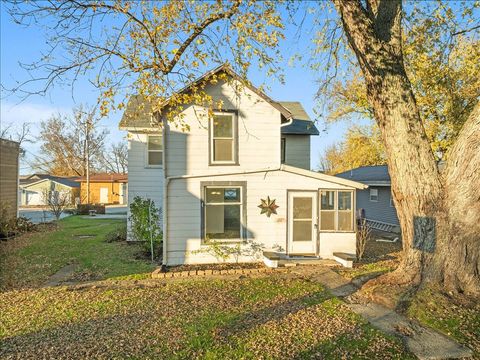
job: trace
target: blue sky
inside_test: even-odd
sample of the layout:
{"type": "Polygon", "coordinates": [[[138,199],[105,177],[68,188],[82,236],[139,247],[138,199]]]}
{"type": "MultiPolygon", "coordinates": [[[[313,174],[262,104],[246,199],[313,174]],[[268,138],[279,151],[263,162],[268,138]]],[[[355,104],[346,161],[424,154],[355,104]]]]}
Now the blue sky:
{"type": "MultiPolygon", "coordinates": [[[[98,92],[88,83],[87,78],[83,78],[75,88],[73,95],[69,87],[51,89],[46,96],[33,96],[23,100],[18,96],[2,92],[0,120],[2,128],[12,122],[16,128],[27,121],[32,124],[32,135],[38,134],[40,122],[49,118],[52,114],[70,112],[73,106],[82,103],[91,105],[96,103],[98,92]]],[[[0,23],[0,69],[1,83],[7,87],[13,86],[17,80],[27,78],[24,70],[20,68],[19,62],[30,62],[39,58],[41,51],[46,48],[44,35],[36,27],[26,28],[13,23],[2,5],[0,23]]],[[[268,95],[277,100],[300,101],[312,118],[315,118],[314,106],[322,105],[322,100],[316,102],[315,97],[318,87],[318,76],[300,64],[296,64],[290,67],[285,64],[284,70],[285,78],[285,85],[266,78],[264,74],[253,67],[250,76],[251,81],[257,85],[265,83],[270,87],[268,95]]],[[[346,122],[333,124],[326,127],[322,120],[316,124],[320,131],[320,136],[312,137],[311,164],[312,169],[317,169],[319,155],[330,145],[341,140],[343,134],[351,124],[346,122]]],[[[301,52],[311,45],[311,38],[306,34],[299,39],[294,38],[294,31],[287,31],[287,38],[281,47],[287,59],[296,52],[301,52]]],[[[121,116],[120,112],[112,113],[101,121],[101,127],[109,130],[108,141],[117,142],[125,137],[125,133],[118,130],[118,123],[121,116]]],[[[29,143],[24,146],[27,151],[27,160],[40,149],[38,143],[29,143]]],[[[26,160],[21,165],[21,173],[27,173],[32,171],[26,160]]]]}

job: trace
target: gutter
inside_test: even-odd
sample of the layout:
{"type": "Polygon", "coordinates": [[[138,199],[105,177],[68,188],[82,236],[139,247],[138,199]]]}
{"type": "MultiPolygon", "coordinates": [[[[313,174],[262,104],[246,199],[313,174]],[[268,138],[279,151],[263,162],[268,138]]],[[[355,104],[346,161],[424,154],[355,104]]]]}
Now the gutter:
{"type": "Polygon", "coordinates": [[[293,122],[294,121],[293,116],[289,118],[287,122],[280,125],[280,127],[283,127],[291,125],[293,122]]]}

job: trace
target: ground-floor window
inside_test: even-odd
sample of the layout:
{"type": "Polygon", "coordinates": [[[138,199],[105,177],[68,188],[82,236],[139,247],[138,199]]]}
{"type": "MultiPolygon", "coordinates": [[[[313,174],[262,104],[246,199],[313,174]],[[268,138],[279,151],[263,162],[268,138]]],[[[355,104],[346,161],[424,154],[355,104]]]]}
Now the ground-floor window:
{"type": "Polygon", "coordinates": [[[344,232],[353,231],[354,227],[353,210],[353,191],[329,190],[321,190],[320,193],[321,198],[320,203],[320,231],[337,231],[344,232]]]}
{"type": "Polygon", "coordinates": [[[242,223],[243,201],[242,186],[204,186],[204,238],[207,242],[212,240],[233,241],[237,241],[242,239],[242,223]]]}

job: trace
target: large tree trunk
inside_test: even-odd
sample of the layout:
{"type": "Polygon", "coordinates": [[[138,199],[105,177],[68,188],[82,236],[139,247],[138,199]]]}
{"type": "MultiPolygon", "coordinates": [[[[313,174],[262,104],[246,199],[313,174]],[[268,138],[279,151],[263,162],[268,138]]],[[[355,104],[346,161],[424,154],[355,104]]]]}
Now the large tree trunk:
{"type": "Polygon", "coordinates": [[[450,290],[480,295],[480,188],[480,157],[479,153],[480,133],[479,104],[465,125],[451,153],[445,176],[439,172],[423,126],[412,89],[404,67],[401,36],[401,0],[368,0],[366,9],[358,0],[333,0],[341,16],[345,32],[358,60],[366,82],[367,93],[385,145],[395,204],[402,231],[404,254],[401,266],[384,280],[401,284],[439,283],[450,290]]]}

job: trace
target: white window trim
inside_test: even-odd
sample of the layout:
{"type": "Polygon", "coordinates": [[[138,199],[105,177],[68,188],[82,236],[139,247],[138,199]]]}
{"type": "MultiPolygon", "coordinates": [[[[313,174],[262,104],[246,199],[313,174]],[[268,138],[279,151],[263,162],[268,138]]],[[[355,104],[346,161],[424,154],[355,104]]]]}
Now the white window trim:
{"type": "Polygon", "coordinates": [[[215,165],[237,165],[237,160],[238,154],[236,153],[237,149],[238,135],[237,127],[236,114],[233,112],[213,112],[213,115],[230,115],[232,123],[232,137],[214,137],[214,125],[213,123],[214,119],[213,117],[209,119],[210,124],[209,128],[210,134],[209,142],[210,152],[210,164],[215,165]],[[214,139],[223,140],[232,140],[232,160],[226,161],[220,161],[214,160],[214,139]]]}
{"type": "Polygon", "coordinates": [[[145,168],[163,168],[164,159],[163,155],[164,149],[164,139],[163,134],[159,133],[155,133],[157,134],[148,134],[145,148],[145,168]],[[149,150],[149,138],[151,137],[161,137],[162,146],[162,150],[149,150]],[[153,165],[149,164],[149,152],[158,152],[162,154],[162,164],[160,165],[153,165]]]}
{"type": "Polygon", "coordinates": [[[205,238],[207,233],[207,205],[240,205],[240,238],[230,239],[209,239],[204,241],[203,245],[207,245],[212,242],[229,243],[234,243],[243,242],[244,240],[243,228],[244,226],[242,219],[243,219],[243,200],[244,202],[243,193],[243,187],[238,185],[226,186],[228,185],[208,185],[204,187],[204,213],[203,217],[204,225],[203,223],[205,238]],[[207,189],[209,188],[235,189],[240,189],[240,202],[207,202],[207,189]]]}
{"type": "Polygon", "coordinates": [[[395,207],[394,204],[393,197],[391,193],[390,195],[390,207],[395,207]]]}
{"type": "Polygon", "coordinates": [[[343,189],[319,189],[319,222],[318,228],[319,232],[324,233],[350,233],[355,232],[355,194],[353,190],[343,189]],[[350,211],[352,219],[351,218],[352,230],[338,230],[338,216],[339,212],[347,212],[350,211]],[[334,192],[334,209],[330,210],[322,210],[321,204],[321,193],[324,191],[330,191],[334,192]],[[339,203],[338,200],[338,192],[349,192],[351,195],[351,210],[340,210],[338,208],[339,203]],[[322,212],[334,212],[334,229],[329,229],[321,230],[321,220],[322,212]]]}
{"type": "Polygon", "coordinates": [[[372,202],[378,202],[379,195],[378,193],[378,189],[372,189],[374,188],[370,189],[369,197],[369,201],[372,202]],[[372,199],[372,191],[376,191],[376,195],[373,196],[376,196],[376,199],[372,199]]]}

